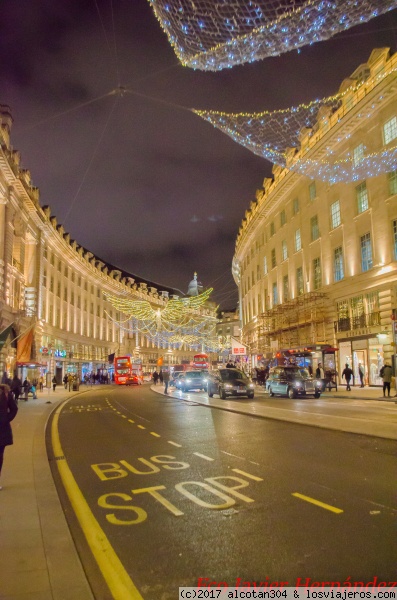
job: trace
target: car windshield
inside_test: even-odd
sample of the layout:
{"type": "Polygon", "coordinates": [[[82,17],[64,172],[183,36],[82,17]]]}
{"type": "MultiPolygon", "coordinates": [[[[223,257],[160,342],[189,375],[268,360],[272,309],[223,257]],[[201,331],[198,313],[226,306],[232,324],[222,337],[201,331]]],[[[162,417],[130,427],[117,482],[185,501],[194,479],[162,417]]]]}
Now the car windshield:
{"type": "Polygon", "coordinates": [[[188,372],[187,374],[186,372],[186,377],[191,378],[195,378],[200,377],[203,375],[199,372],[188,372]]]}
{"type": "Polygon", "coordinates": [[[228,368],[229,369],[222,369],[220,372],[221,377],[224,381],[228,381],[238,379],[248,379],[244,372],[241,371],[236,369],[232,369],[228,368]]]}
{"type": "Polygon", "coordinates": [[[310,375],[306,368],[293,367],[289,368],[279,367],[274,369],[274,370],[271,374],[271,378],[279,378],[286,379],[289,381],[296,379],[305,379],[310,378],[310,375]]]}

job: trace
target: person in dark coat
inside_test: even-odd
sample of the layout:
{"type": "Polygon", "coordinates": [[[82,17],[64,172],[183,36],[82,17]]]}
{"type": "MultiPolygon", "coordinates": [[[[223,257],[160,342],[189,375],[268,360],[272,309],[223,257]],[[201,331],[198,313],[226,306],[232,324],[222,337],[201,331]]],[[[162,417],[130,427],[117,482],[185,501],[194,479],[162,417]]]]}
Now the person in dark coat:
{"type": "Polygon", "coordinates": [[[10,423],[15,417],[18,411],[18,406],[9,387],[5,384],[0,384],[0,477],[3,464],[5,446],[13,444],[13,437],[10,423]]]}
{"type": "Polygon", "coordinates": [[[346,383],[346,389],[347,391],[351,391],[350,382],[351,379],[353,374],[353,370],[351,369],[347,363],[346,362],[345,368],[342,373],[342,378],[345,377],[346,383]]]}
{"type": "Polygon", "coordinates": [[[28,399],[28,395],[31,385],[28,379],[26,378],[23,383],[23,390],[25,398],[25,401],[29,400],[28,399]]]}
{"type": "Polygon", "coordinates": [[[16,401],[18,404],[18,400],[22,392],[22,382],[20,378],[16,375],[15,375],[11,383],[10,387],[16,401]]]}
{"type": "Polygon", "coordinates": [[[158,381],[159,375],[156,370],[155,370],[152,375],[153,381],[156,386],[158,381]]]}
{"type": "Polygon", "coordinates": [[[159,377],[160,384],[163,384],[163,373],[161,369],[160,368],[159,377]]]}

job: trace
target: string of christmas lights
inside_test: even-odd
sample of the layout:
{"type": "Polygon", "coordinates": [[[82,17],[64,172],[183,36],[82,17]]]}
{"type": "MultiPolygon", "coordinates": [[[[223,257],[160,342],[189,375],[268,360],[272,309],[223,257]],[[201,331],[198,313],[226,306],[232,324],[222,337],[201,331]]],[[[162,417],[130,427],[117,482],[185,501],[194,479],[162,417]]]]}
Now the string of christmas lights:
{"type": "Polygon", "coordinates": [[[217,2],[208,0],[148,0],[161,26],[181,63],[195,69],[217,71],[245,63],[249,63],[271,56],[276,56],[292,50],[327,39],[358,24],[362,24],[396,7],[397,0],[314,0],[233,0],[217,2]]]}
{"type": "MultiPolygon", "coordinates": [[[[331,182],[351,182],[397,169],[396,147],[383,148],[372,152],[367,152],[358,159],[350,154],[346,154],[341,160],[336,160],[332,149],[328,149],[326,158],[320,161],[306,159],[305,155],[313,145],[311,139],[317,140],[340,122],[369,92],[373,92],[379,84],[389,77],[392,82],[397,76],[397,61],[394,57],[378,75],[359,82],[355,82],[344,91],[328,97],[314,100],[309,103],[285,109],[255,113],[228,113],[217,111],[206,111],[193,109],[193,112],[249,150],[273,163],[313,178],[331,182]]],[[[377,108],[377,104],[374,96],[371,106],[358,118],[367,119],[377,108]]],[[[337,139],[338,143],[346,140],[343,136],[337,139]]],[[[380,96],[382,91],[378,87],[380,96]]]]}

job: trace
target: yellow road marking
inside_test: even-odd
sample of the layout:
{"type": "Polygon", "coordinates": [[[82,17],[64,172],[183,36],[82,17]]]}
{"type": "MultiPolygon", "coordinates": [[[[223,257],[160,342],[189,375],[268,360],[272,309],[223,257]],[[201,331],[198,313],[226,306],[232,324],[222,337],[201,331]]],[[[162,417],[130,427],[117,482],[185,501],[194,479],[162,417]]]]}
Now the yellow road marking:
{"type": "Polygon", "coordinates": [[[126,419],[127,418],[126,415],[121,415],[123,419],[124,417],[126,419]]]}
{"type": "Polygon", "coordinates": [[[214,461],[214,459],[212,458],[197,452],[194,452],[193,454],[199,457],[209,461],[214,461]]]}
{"type": "Polygon", "coordinates": [[[145,429],[147,428],[141,425],[138,425],[138,428],[145,429]]]}
{"type": "Polygon", "coordinates": [[[172,441],[168,441],[168,443],[175,446],[181,448],[179,447],[183,447],[181,445],[176,443],[172,441]]]}
{"type": "Polygon", "coordinates": [[[135,421],[131,419],[129,419],[127,420],[131,423],[135,423],[135,421]]]}
{"type": "Polygon", "coordinates": [[[233,471],[240,474],[252,479],[255,481],[263,481],[263,479],[254,475],[252,475],[242,470],[238,469],[232,469],[232,471],[233,471]]]}
{"type": "Polygon", "coordinates": [[[299,493],[292,493],[292,495],[303,500],[313,504],[321,507],[332,512],[339,514],[345,512],[342,510],[312,498],[301,494],[299,493]]]}
{"type": "Polygon", "coordinates": [[[63,459],[56,461],[58,469],[63,485],[91,550],[111,593],[114,600],[124,600],[128,598],[132,600],[144,600],[129,576],[106,536],[100,525],[91,511],[89,506],[74,477],[63,454],[58,429],[59,416],[62,409],[69,400],[66,400],[56,409],[52,423],[51,434],[52,445],[55,459],[63,459]]]}
{"type": "Polygon", "coordinates": [[[150,432],[150,434],[156,437],[162,437],[160,435],[154,432],[150,432]]]}

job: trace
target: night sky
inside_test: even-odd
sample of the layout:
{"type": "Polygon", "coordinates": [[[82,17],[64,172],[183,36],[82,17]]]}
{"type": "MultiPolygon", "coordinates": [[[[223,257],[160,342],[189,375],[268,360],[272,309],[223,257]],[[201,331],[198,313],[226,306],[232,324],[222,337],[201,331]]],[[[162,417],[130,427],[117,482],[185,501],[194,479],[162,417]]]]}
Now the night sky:
{"type": "Polygon", "coordinates": [[[191,108],[244,112],[284,108],[336,93],[342,80],[367,60],[374,47],[397,47],[397,17],[396,10],[323,42],[290,53],[215,73],[190,70],[180,65],[147,0],[2,0],[0,8],[2,31],[0,38],[0,103],[9,105],[13,114],[12,146],[22,154],[22,167],[31,170],[33,184],[40,189],[40,205],[50,205],[52,213],[78,243],[106,261],[141,277],[185,292],[195,270],[204,287],[215,287],[213,297],[224,309],[236,306],[237,292],[230,270],[238,229],[245,212],[265,178],[271,176],[271,164],[249,152],[191,112],[191,108]],[[121,86],[127,90],[124,94],[110,93],[121,86]]]}

